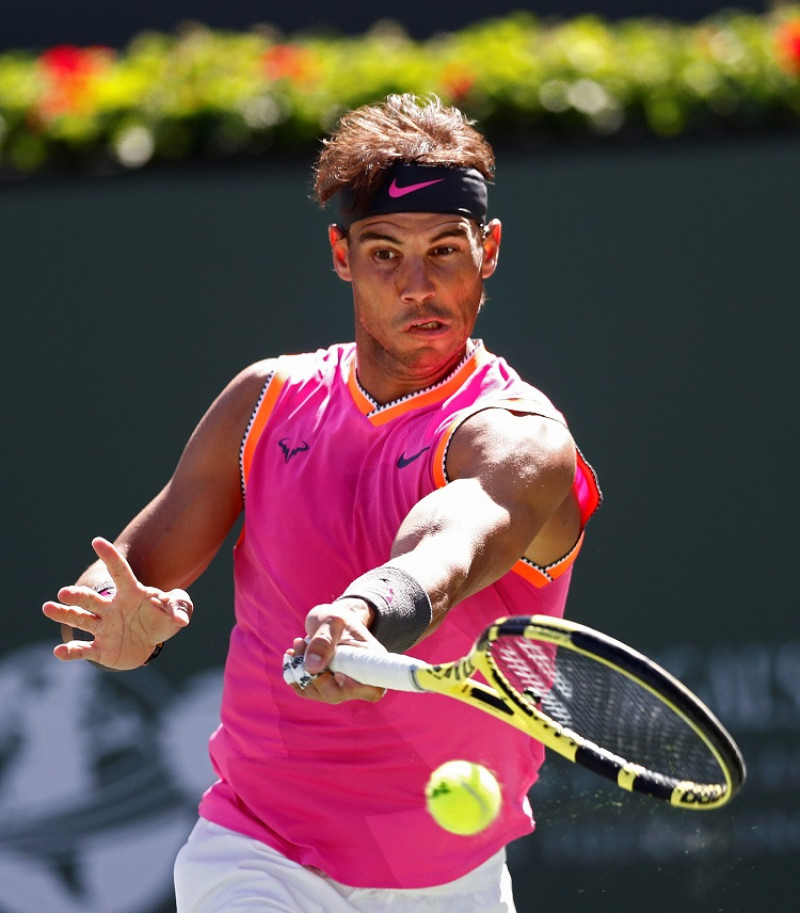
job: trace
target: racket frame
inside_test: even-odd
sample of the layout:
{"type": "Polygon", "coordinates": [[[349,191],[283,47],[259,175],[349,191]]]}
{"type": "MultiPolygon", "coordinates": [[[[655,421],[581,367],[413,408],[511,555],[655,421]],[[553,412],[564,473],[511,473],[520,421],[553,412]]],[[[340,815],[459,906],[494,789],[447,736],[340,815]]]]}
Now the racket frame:
{"type": "Polygon", "coordinates": [[[678,808],[697,810],[717,809],[728,802],[740,789],[746,776],[744,761],[734,740],[705,704],[675,677],[651,660],[620,641],[571,620],[542,615],[499,618],[482,633],[467,656],[452,662],[433,664],[405,655],[376,653],[356,648],[340,647],[330,669],[340,671],[365,684],[397,690],[442,694],[465,702],[526,733],[560,755],[612,781],[625,790],[663,800],[678,808]],[[721,772],[721,782],[705,783],[677,779],[630,762],[556,721],[515,690],[492,660],[490,645],[504,635],[528,637],[579,653],[601,663],[627,677],[654,695],[690,727],[715,759],[721,772]],[[480,673],[485,683],[474,678],[476,672],[480,673]]]}
{"type": "Polygon", "coordinates": [[[653,661],[620,641],[571,620],[547,616],[512,616],[497,621],[485,631],[476,644],[476,650],[487,656],[487,647],[501,636],[512,635],[534,638],[582,654],[615,670],[651,693],[689,726],[704,744],[719,766],[723,782],[701,783],[673,778],[628,761],[552,720],[513,688],[489,658],[479,666],[488,679],[507,700],[512,702],[518,713],[512,722],[562,756],[615,782],[621,788],[666,801],[676,807],[694,810],[716,809],[727,803],[740,790],[746,775],[744,761],[736,744],[723,725],[704,703],[676,678],[653,661]]]}

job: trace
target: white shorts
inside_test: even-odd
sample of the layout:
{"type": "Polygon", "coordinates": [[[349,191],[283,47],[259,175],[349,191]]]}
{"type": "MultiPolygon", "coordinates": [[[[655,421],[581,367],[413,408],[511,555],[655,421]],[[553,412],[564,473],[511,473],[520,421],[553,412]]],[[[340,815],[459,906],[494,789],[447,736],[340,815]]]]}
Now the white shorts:
{"type": "Polygon", "coordinates": [[[227,913],[231,911],[269,911],[273,913],[411,913],[515,913],[510,877],[502,851],[464,877],[447,884],[424,889],[368,889],[345,886],[312,869],[299,865],[262,843],[200,818],[175,862],[177,913],[227,913]]]}

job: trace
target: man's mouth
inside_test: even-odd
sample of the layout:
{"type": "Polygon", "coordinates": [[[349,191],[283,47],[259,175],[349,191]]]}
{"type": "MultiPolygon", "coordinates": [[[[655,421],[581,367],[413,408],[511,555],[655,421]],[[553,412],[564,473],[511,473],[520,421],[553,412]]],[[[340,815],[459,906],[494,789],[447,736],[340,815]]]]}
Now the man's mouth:
{"type": "Polygon", "coordinates": [[[429,321],[419,322],[412,325],[411,329],[424,331],[441,329],[444,325],[440,320],[427,320],[429,321]]]}

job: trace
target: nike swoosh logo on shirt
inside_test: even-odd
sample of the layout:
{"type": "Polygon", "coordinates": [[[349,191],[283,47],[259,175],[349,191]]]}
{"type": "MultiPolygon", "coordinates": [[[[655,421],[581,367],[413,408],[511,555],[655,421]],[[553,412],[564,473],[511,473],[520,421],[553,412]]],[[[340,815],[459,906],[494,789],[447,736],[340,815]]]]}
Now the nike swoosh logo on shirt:
{"type": "Polygon", "coordinates": [[[426,451],[430,449],[430,446],[425,446],[418,452],[408,457],[406,457],[404,453],[399,457],[396,466],[400,469],[406,467],[418,458],[426,451]]]}
{"type": "Polygon", "coordinates": [[[416,191],[440,182],[445,179],[436,179],[419,183],[408,185],[402,187],[398,186],[395,178],[392,182],[388,190],[389,196],[393,198],[399,198],[416,191]]]}

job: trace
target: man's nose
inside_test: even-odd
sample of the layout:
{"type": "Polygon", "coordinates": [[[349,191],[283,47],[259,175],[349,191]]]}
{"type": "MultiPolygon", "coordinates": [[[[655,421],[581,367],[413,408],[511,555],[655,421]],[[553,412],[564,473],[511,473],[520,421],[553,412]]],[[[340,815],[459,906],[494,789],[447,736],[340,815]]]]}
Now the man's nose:
{"type": "Polygon", "coordinates": [[[435,293],[435,288],[431,280],[427,266],[422,258],[407,258],[399,278],[399,294],[403,301],[421,303],[433,297],[435,293]]]}

